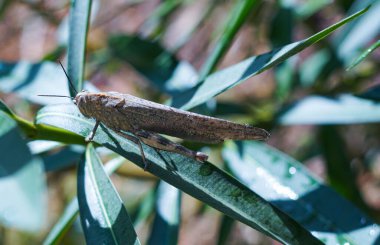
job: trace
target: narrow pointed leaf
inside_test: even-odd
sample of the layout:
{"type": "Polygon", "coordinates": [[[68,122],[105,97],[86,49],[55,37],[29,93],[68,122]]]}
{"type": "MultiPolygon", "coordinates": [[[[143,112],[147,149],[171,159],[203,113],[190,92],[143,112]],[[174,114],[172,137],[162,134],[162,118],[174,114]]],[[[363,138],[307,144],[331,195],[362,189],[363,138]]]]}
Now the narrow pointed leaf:
{"type": "MultiPolygon", "coordinates": [[[[244,223],[286,244],[319,244],[319,241],[308,232],[282,212],[275,208],[253,192],[232,177],[208,162],[202,163],[175,153],[155,150],[145,145],[143,147],[146,158],[149,163],[148,171],[159,177],[170,184],[219,210],[227,215],[244,223]]],[[[75,106],[70,104],[48,106],[39,111],[36,120],[37,124],[48,124],[52,126],[61,127],[86,137],[91,131],[94,125],[94,121],[83,117],[75,106]]],[[[100,126],[94,138],[94,141],[118,153],[141,167],[145,167],[140,155],[139,147],[135,144],[116,134],[104,126],[100,126]]]]}
{"type": "Polygon", "coordinates": [[[225,23],[222,34],[220,38],[216,44],[212,52],[204,63],[199,75],[199,79],[202,80],[214,70],[224,54],[226,53],[238,31],[247,19],[248,15],[253,12],[253,8],[257,5],[258,1],[254,0],[246,0],[244,1],[236,1],[233,8],[230,12],[230,15],[225,23]]]}
{"type": "Polygon", "coordinates": [[[337,33],[332,37],[331,46],[330,48],[325,48],[314,53],[302,63],[299,71],[301,84],[309,86],[317,82],[323,84],[331,76],[333,72],[349,65],[369,43],[379,35],[380,27],[380,22],[377,21],[380,8],[380,0],[357,0],[353,2],[349,12],[354,13],[360,9],[371,4],[372,4],[371,8],[361,17],[347,24],[337,33]]]}
{"type": "Polygon", "coordinates": [[[189,109],[201,104],[221,93],[235,86],[249,78],[262,72],[282,62],[288,58],[300,52],[306,48],[324,38],[343,25],[351,21],[366,12],[369,8],[365,8],[364,10],[360,11],[308,38],[285,46],[264,54],[258,56],[254,56],[239,63],[220,71],[214,73],[206,77],[204,81],[193,88],[176,96],[172,100],[172,105],[175,107],[180,107],[183,109],[189,109]]]}
{"type": "Polygon", "coordinates": [[[352,22],[343,28],[341,32],[337,33],[333,40],[334,53],[344,65],[344,66],[348,66],[357,55],[359,55],[360,51],[368,45],[372,41],[378,39],[380,32],[380,23],[378,14],[380,10],[380,0],[356,0],[352,5],[348,13],[348,14],[353,13],[361,9],[365,6],[371,5],[371,7],[365,15],[355,21],[352,22]]]}
{"type": "Polygon", "coordinates": [[[378,40],[368,48],[356,59],[355,60],[347,69],[348,70],[352,69],[353,68],[360,63],[369,55],[375,50],[380,47],[380,40],[378,40]]]}
{"type": "MultiPolygon", "coordinates": [[[[71,1],[71,5],[69,23],[69,32],[68,55],[68,74],[76,90],[77,91],[81,91],[83,88],[84,64],[85,58],[85,52],[87,37],[87,33],[89,24],[91,9],[92,0],[83,0],[79,1],[75,0],[76,1],[71,1]]],[[[76,94],[74,90],[70,87],[70,95],[74,97],[76,94]]]]}
{"type": "MultiPolygon", "coordinates": [[[[60,244],[61,240],[70,228],[74,222],[76,217],[79,212],[78,199],[74,197],[66,207],[63,213],[60,218],[51,230],[48,235],[45,239],[43,243],[45,245],[60,244]]],[[[121,166],[125,159],[121,157],[117,157],[109,161],[105,166],[105,170],[108,175],[115,171],[115,170],[121,166]]]]}
{"type": "Polygon", "coordinates": [[[140,244],[128,214],[121,199],[107,175],[92,145],[93,144],[89,144],[86,149],[85,158],[80,162],[78,172],[78,199],[81,222],[84,232],[87,244],[140,244]]]}

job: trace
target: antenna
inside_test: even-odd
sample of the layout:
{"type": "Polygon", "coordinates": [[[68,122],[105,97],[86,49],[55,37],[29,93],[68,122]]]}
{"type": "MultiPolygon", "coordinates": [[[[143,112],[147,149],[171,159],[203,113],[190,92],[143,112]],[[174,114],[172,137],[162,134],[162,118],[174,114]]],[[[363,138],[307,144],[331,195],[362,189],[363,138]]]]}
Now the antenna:
{"type": "Polygon", "coordinates": [[[63,97],[67,98],[74,99],[74,98],[70,96],[60,95],[38,95],[36,96],[49,97],[63,97]]]}
{"type": "Polygon", "coordinates": [[[77,94],[78,94],[77,89],[76,91],[75,87],[72,82],[65,69],[60,60],[58,60],[58,61],[64,72],[68,80],[70,88],[77,94]]]}

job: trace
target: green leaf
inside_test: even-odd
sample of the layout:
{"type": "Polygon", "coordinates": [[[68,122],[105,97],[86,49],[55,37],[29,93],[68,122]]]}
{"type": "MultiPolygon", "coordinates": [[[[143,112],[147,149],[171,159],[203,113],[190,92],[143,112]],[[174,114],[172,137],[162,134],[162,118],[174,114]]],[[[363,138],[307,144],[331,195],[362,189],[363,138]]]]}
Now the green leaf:
{"type": "Polygon", "coordinates": [[[5,113],[0,110],[0,146],[1,152],[0,175],[0,191],[2,198],[0,205],[0,222],[7,226],[28,231],[37,231],[43,228],[46,216],[46,209],[47,203],[46,196],[46,186],[43,166],[43,162],[38,158],[32,156],[27,146],[25,141],[21,136],[18,128],[16,122],[5,113]]]}
{"type": "Polygon", "coordinates": [[[168,245],[173,245],[178,244],[178,240],[181,211],[181,192],[176,188],[165,182],[161,181],[158,186],[156,194],[156,213],[148,243],[153,245],[157,244],[168,245]]]}
{"type": "Polygon", "coordinates": [[[289,215],[310,231],[317,237],[326,244],[375,244],[380,234],[380,227],[371,220],[350,203],[344,199],[331,189],[325,186],[319,179],[315,177],[300,163],[283,153],[262,143],[250,141],[236,143],[228,142],[223,149],[223,156],[226,161],[228,167],[234,175],[241,181],[274,205],[289,215]]]}
{"type": "Polygon", "coordinates": [[[254,0],[241,0],[235,2],[235,6],[231,11],[228,19],[225,23],[224,29],[220,38],[216,44],[215,47],[203,66],[200,72],[199,77],[200,80],[204,80],[216,67],[218,63],[222,57],[226,52],[230,46],[236,34],[244,23],[249,15],[253,10],[258,1],[254,0]]]}
{"type": "Polygon", "coordinates": [[[380,1],[376,0],[356,0],[350,10],[351,14],[369,4],[374,4],[361,18],[349,23],[339,32],[332,39],[331,48],[321,50],[312,55],[301,65],[300,74],[301,83],[305,85],[310,85],[314,83],[318,80],[324,83],[334,70],[343,66],[348,66],[364,47],[374,38],[379,34],[380,22],[377,21],[380,8],[380,1]]]}
{"type": "MultiPolygon", "coordinates": [[[[43,243],[44,245],[60,244],[61,239],[62,239],[69,229],[74,222],[76,217],[79,212],[78,199],[74,198],[66,207],[63,213],[58,221],[51,230],[48,235],[45,239],[43,243]]],[[[109,175],[122,165],[124,163],[125,159],[121,157],[118,157],[111,160],[105,164],[105,172],[109,175]]]]}
{"type": "Polygon", "coordinates": [[[233,87],[249,78],[262,72],[278,64],[324,38],[343,25],[351,21],[366,12],[369,9],[367,8],[347,18],[304,40],[293,43],[272,51],[258,56],[254,56],[228,68],[214,73],[210,75],[201,83],[197,85],[197,86],[174,97],[172,101],[172,105],[184,109],[189,109],[201,104],[213,97],[233,87]]]}
{"type": "Polygon", "coordinates": [[[348,66],[352,61],[360,52],[364,48],[372,41],[378,38],[380,27],[380,23],[378,20],[379,17],[378,14],[380,10],[380,0],[356,0],[352,5],[350,9],[351,13],[355,12],[360,9],[369,4],[373,4],[372,5],[368,12],[359,19],[350,23],[341,30],[338,34],[333,40],[333,45],[334,51],[339,59],[344,65],[344,66],[348,66]]]}
{"type": "MultiPolygon", "coordinates": [[[[89,23],[91,8],[92,0],[83,0],[79,1],[75,0],[71,1],[71,5],[69,23],[69,31],[68,54],[68,75],[73,84],[75,88],[79,93],[83,88],[83,84],[84,68],[87,34],[89,23]]],[[[75,91],[70,87],[70,95],[74,98],[76,94],[75,91]]]]}
{"type": "Polygon", "coordinates": [[[345,124],[368,123],[380,122],[380,103],[375,102],[365,99],[360,98],[347,94],[343,94],[336,98],[331,98],[319,96],[309,96],[299,101],[289,108],[282,112],[278,118],[278,123],[287,125],[300,124],[345,124]]]}
{"type": "Polygon", "coordinates": [[[375,50],[380,47],[380,40],[378,40],[367,49],[358,57],[357,58],[347,69],[348,70],[352,69],[354,67],[364,60],[365,58],[375,50]]]}
{"type": "MultiPolygon", "coordinates": [[[[293,244],[318,243],[314,237],[286,215],[275,208],[253,192],[232,177],[208,162],[202,163],[178,154],[164,151],[159,151],[145,145],[143,145],[144,152],[149,165],[147,170],[170,184],[219,210],[227,215],[244,223],[284,243],[293,244]]],[[[39,111],[36,120],[36,124],[48,124],[52,126],[61,127],[86,137],[90,132],[95,124],[94,120],[84,118],[76,107],[70,103],[66,105],[55,105],[45,107],[39,111]]],[[[94,138],[94,141],[118,153],[143,168],[144,164],[140,155],[139,147],[135,144],[116,134],[104,126],[100,126],[94,138]]]]}
{"type": "Polygon", "coordinates": [[[87,244],[140,244],[128,214],[121,199],[107,175],[100,160],[91,143],[87,147],[84,159],[80,162],[78,172],[78,201],[82,228],[84,232],[87,244]]]}

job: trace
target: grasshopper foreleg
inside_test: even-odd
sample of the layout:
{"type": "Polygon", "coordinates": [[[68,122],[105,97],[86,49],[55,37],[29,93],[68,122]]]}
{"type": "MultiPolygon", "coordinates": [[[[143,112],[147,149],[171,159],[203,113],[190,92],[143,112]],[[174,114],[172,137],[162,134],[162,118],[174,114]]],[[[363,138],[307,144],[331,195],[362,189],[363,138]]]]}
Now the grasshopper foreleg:
{"type": "Polygon", "coordinates": [[[100,123],[99,119],[98,121],[97,119],[94,127],[91,132],[85,139],[86,142],[91,142],[93,139],[95,135],[97,129],[100,123]]]}

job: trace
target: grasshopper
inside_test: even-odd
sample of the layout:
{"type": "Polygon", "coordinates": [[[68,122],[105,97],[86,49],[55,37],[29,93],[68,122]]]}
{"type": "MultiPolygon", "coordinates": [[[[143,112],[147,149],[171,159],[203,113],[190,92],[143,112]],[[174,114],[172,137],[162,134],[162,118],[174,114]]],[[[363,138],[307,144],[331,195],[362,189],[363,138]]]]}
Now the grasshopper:
{"type": "MultiPolygon", "coordinates": [[[[82,91],[77,93],[73,101],[81,113],[86,117],[95,119],[96,123],[90,134],[86,137],[86,141],[92,141],[98,127],[101,123],[123,137],[128,139],[138,144],[144,164],[144,171],[148,167],[141,142],[154,148],[167,151],[178,153],[196,160],[200,162],[204,162],[208,159],[207,155],[201,152],[193,151],[160,135],[163,134],[180,138],[187,140],[205,143],[220,143],[227,139],[236,140],[265,140],[270,136],[266,130],[248,125],[240,124],[225,120],[190,112],[142,99],[131,95],[114,92],[93,93],[86,91],[82,91]]],[[[69,81],[70,86],[74,88],[65,70],[63,69],[69,81]]],[[[44,96],[55,96],[53,95],[41,95],[44,96]]],[[[68,96],[58,96],[61,97],[70,97],[68,96]]]]}

